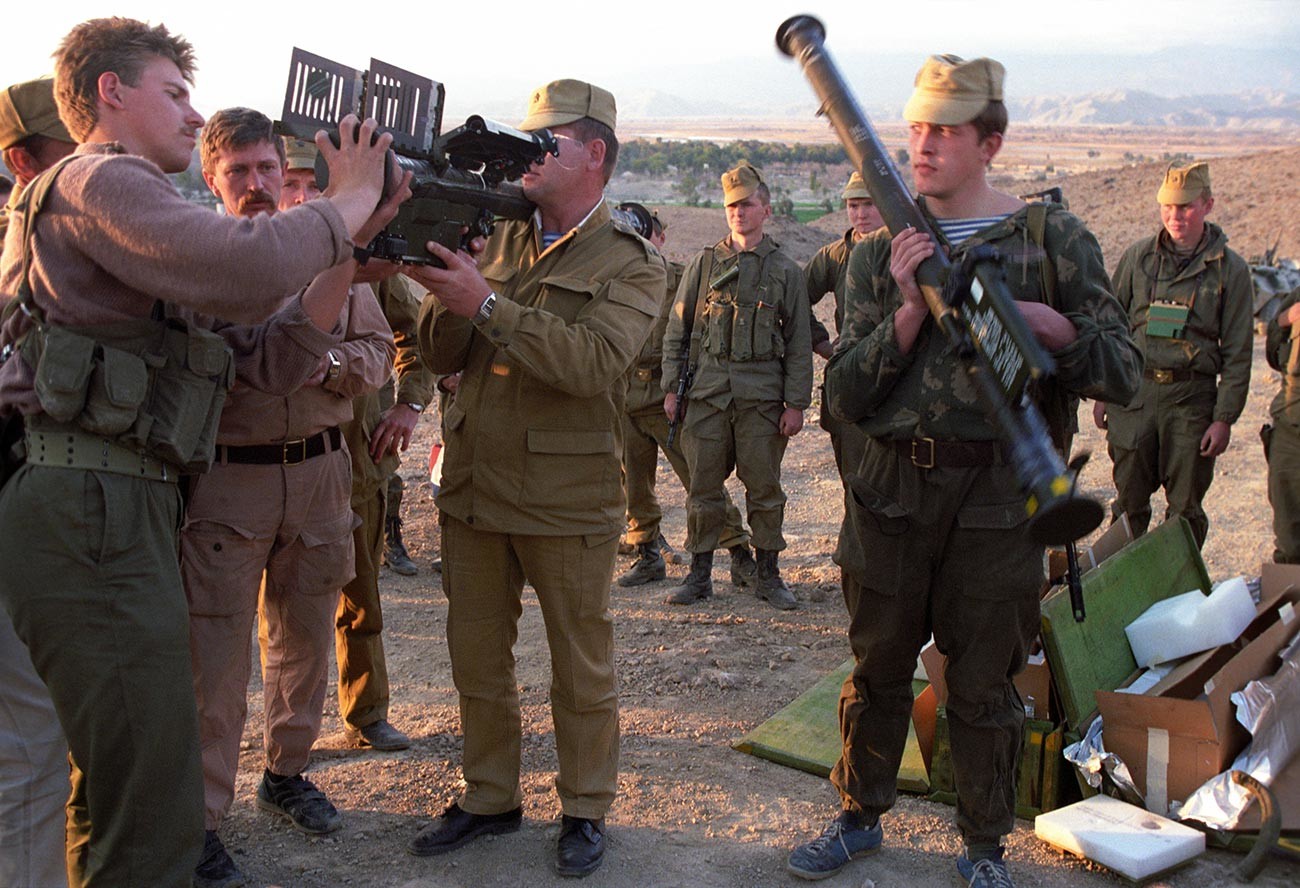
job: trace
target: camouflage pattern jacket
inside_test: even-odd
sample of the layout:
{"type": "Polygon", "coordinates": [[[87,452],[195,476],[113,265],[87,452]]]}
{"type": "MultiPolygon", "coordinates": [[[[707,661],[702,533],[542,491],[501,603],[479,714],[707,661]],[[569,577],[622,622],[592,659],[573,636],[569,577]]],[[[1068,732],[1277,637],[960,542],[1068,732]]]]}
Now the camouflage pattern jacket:
{"type": "MultiPolygon", "coordinates": [[[[1298,330],[1295,326],[1280,326],[1276,317],[1267,325],[1266,357],[1270,366],[1282,374],[1281,387],[1271,404],[1270,411],[1275,423],[1294,429],[1300,429],[1300,366],[1290,367],[1291,354],[1296,346],[1292,337],[1298,330]]],[[[1285,313],[1300,300],[1300,289],[1295,289],[1282,302],[1278,317],[1285,313]]]]}
{"type": "Polygon", "coordinates": [[[1233,424],[1240,415],[1247,400],[1253,351],[1253,286],[1248,264],[1227,246],[1228,238],[1218,226],[1206,222],[1206,244],[1180,272],[1165,231],[1131,245],[1122,256],[1114,274],[1114,293],[1128,315],[1132,333],[1143,353],[1147,368],[1194,371],[1219,380],[1212,420],[1233,424]],[[1191,308],[1183,339],[1148,337],[1146,331],[1148,310],[1153,300],[1172,301],[1191,308]]]}
{"type": "MultiPolygon", "coordinates": [[[[867,436],[884,439],[931,438],[954,441],[996,440],[997,432],[953,347],[931,318],[926,319],[910,352],[904,356],[897,346],[893,318],[903,299],[889,271],[891,238],[883,228],[858,244],[851,255],[847,284],[845,330],[826,371],[827,398],[832,413],[841,420],[855,423],[867,436]]],[[[1126,316],[1110,291],[1099,245],[1079,219],[1054,204],[1047,211],[1042,251],[1035,245],[1027,227],[1027,207],[971,236],[952,251],[954,264],[976,244],[991,244],[1009,258],[1005,273],[1011,293],[1017,300],[1044,302],[1042,260],[1050,258],[1055,281],[1054,307],[1075,325],[1078,339],[1052,355],[1058,367],[1052,384],[1076,395],[1124,404],[1131,400],[1140,383],[1141,355],[1128,334],[1126,316]]],[[[1060,392],[1040,391],[1038,400],[1046,415],[1067,402],[1060,392]]],[[[1048,415],[1049,424],[1063,419],[1048,415]]]]}
{"type": "Polygon", "coordinates": [[[419,319],[419,344],[427,367],[438,375],[463,371],[461,382],[442,419],[445,443],[443,477],[436,505],[443,511],[481,531],[535,535],[615,535],[623,528],[626,516],[621,470],[625,377],[658,316],[665,286],[664,263],[653,245],[614,223],[603,200],[582,223],[543,251],[535,220],[498,222],[478,266],[499,297],[487,322],[447,314],[432,296],[424,300],[419,319]]]}
{"type": "MultiPolygon", "coordinates": [[[[809,324],[810,311],[801,268],[784,254],[772,237],[765,235],[755,249],[737,252],[732,249],[730,236],[695,256],[682,277],[663,341],[663,376],[661,382],[664,392],[676,392],[684,328],[682,317],[687,299],[698,293],[708,254],[713,256],[711,279],[716,279],[733,264],[739,262],[740,278],[724,286],[723,292],[709,291],[699,297],[707,303],[697,306],[697,317],[691,335],[701,337],[697,352],[697,369],[689,397],[723,409],[734,400],[782,402],[787,407],[803,410],[811,405],[812,351],[809,324]],[[745,306],[759,304],[775,312],[770,341],[762,344],[772,357],[738,360],[718,356],[711,344],[709,308],[728,303],[745,306]]],[[[754,341],[763,334],[764,325],[754,321],[754,341]]],[[[739,343],[738,325],[724,335],[739,343]]]]}

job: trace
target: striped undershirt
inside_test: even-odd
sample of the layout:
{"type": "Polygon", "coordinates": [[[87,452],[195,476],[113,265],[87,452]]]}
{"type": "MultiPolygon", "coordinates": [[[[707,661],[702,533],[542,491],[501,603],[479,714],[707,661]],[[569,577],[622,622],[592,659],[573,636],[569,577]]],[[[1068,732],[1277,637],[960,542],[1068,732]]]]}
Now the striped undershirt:
{"type": "Polygon", "coordinates": [[[966,239],[977,232],[1006,218],[1011,215],[1010,213],[992,216],[960,219],[942,219],[936,220],[938,225],[944,236],[953,247],[960,245],[966,239]]]}

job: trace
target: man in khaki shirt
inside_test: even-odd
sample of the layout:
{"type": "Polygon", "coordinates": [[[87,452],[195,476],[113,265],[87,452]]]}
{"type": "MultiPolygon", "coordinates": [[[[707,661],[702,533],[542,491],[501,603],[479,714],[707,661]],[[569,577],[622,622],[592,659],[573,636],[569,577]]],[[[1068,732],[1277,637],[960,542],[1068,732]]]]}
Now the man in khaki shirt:
{"type": "MultiPolygon", "coordinates": [[[[398,266],[373,259],[359,270],[355,282],[371,281],[380,308],[394,335],[396,390],[391,377],[380,390],[364,392],[354,399],[352,420],[340,426],[351,458],[351,507],[361,521],[354,530],[355,577],[343,586],[335,621],[339,709],[350,744],[386,752],[409,748],[410,738],[388,720],[390,689],[382,634],[383,618],[379,594],[379,569],[385,546],[385,516],[394,512],[391,502],[394,486],[400,499],[399,452],[407,449],[420,414],[432,397],[433,378],[423,366],[414,335],[420,302],[408,279],[394,273],[398,266]]],[[[283,211],[320,195],[315,181],[316,145],[286,137],[284,185],[278,203],[283,211]]],[[[259,625],[259,639],[265,652],[264,620],[259,625]]]]}
{"type": "Polygon", "coordinates": [[[663,263],[651,244],[612,222],[602,191],[616,164],[615,102],[608,91],[576,80],[559,80],[534,91],[521,130],[551,129],[559,150],[525,172],[521,185],[538,210],[531,220],[499,222],[480,259],[428,245],[447,268],[423,267],[407,272],[430,289],[420,319],[420,343],[428,366],[436,373],[462,372],[458,390],[444,417],[444,465],[440,493],[444,587],[449,601],[447,637],[462,716],[465,790],[458,801],[407,846],[417,856],[445,853],[483,834],[516,831],[521,822],[519,698],[511,650],[526,580],[536,589],[552,657],[551,700],[559,765],[556,784],[563,814],[555,867],[562,876],[584,876],[599,867],[605,851],[604,818],[617,789],[618,715],[609,592],[626,503],[619,478],[624,377],[655,321],[665,284],[663,263]]]}
{"type": "MultiPolygon", "coordinates": [[[[257,806],[283,815],[306,834],[330,833],[341,825],[337,811],[310,781],[302,777],[321,724],[339,588],[354,575],[350,459],[338,425],[352,419],[352,398],[378,388],[392,372],[393,337],[368,285],[352,285],[339,322],[343,341],[266,343],[260,359],[270,371],[301,379],[303,362],[314,368],[304,383],[285,392],[267,392],[238,377],[222,413],[215,466],[193,483],[181,536],[181,567],[190,606],[190,633],[204,773],[206,847],[194,884],[222,886],[238,876],[216,833],[232,801],[245,718],[252,630],[260,582],[267,643],[263,663],[267,764],[257,791],[257,806]]],[[[215,113],[202,131],[203,177],[230,215],[250,218],[277,213],[284,162],[283,147],[264,115],[243,107],[215,113]]]]}

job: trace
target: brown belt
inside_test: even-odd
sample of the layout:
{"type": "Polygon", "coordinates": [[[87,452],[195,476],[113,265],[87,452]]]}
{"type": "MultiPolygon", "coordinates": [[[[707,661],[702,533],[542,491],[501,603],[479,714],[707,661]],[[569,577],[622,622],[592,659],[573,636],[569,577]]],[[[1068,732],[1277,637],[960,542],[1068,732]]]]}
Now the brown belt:
{"type": "Polygon", "coordinates": [[[920,468],[953,467],[974,467],[1000,465],[1004,463],[1003,450],[1001,443],[990,441],[962,442],[937,440],[930,438],[919,438],[907,440],[889,440],[882,442],[920,468]]]}
{"type": "Polygon", "coordinates": [[[1146,367],[1143,372],[1144,377],[1159,384],[1166,384],[1174,382],[1187,381],[1208,376],[1191,369],[1166,369],[1146,367]]]}
{"type": "Polygon", "coordinates": [[[274,465],[280,464],[293,465],[326,453],[338,450],[341,445],[341,434],[338,427],[332,427],[312,437],[269,444],[232,446],[218,445],[216,449],[216,461],[227,463],[274,465]]]}

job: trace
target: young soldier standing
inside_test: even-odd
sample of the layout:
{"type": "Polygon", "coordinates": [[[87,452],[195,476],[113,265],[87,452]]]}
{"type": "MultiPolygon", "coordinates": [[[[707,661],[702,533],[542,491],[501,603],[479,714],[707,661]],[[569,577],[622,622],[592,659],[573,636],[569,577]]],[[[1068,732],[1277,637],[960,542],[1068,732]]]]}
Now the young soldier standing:
{"type": "MultiPolygon", "coordinates": [[[[628,501],[627,542],[636,546],[637,560],[617,581],[620,586],[629,587],[664,579],[666,572],[660,527],[662,515],[655,492],[655,481],[659,452],[663,452],[684,488],[689,490],[690,471],[680,445],[680,437],[668,444],[669,422],[663,413],[662,368],[663,338],[684,266],[665,259],[668,278],[663,307],[655,326],[630,371],[623,424],[624,442],[623,458],[624,484],[628,501]]],[[[749,585],[755,580],[756,568],[749,546],[749,535],[731,498],[724,489],[726,524],[718,545],[730,551],[732,583],[740,586],[749,585]]],[[[652,243],[662,251],[666,238],[666,227],[656,215],[653,219],[652,243]]]]}
{"type": "Polygon", "coordinates": [[[1115,270],[1114,289],[1146,360],[1139,395],[1126,407],[1094,403],[1094,420],[1106,434],[1117,495],[1112,507],[1114,517],[1127,513],[1135,535],[1145,533],[1152,515],[1150,496],[1163,486],[1167,501],[1166,520],[1186,517],[1199,545],[1204,546],[1209,523],[1201,504],[1212,481],[1215,458],[1228,448],[1231,427],[1243,411],[1248,394],[1253,350],[1253,287],[1247,263],[1228,247],[1224,231],[1205,219],[1214,206],[1208,165],[1198,162],[1186,167],[1169,167],[1157,196],[1163,230],[1128,247],[1115,270]]]}
{"type": "Polygon", "coordinates": [[[778,552],[786,546],[781,531],[786,498],[780,486],[780,464],[789,438],[801,431],[804,411],[811,403],[812,357],[808,299],[802,271],[762,229],[771,214],[770,193],[758,170],[744,161],[721,176],[730,235],[699,254],[685,271],[668,325],[663,348],[664,410],[669,417],[676,417],[676,385],[681,368],[685,305],[694,298],[695,316],[691,337],[698,337],[698,363],[682,429],[682,442],[690,471],[687,548],[692,552],[692,566],[686,581],[667,597],[670,604],[688,604],[712,596],[711,564],[725,520],[724,482],[734,469],[745,487],[748,517],[758,562],[756,594],[779,609],[792,609],[797,603],[778,573],[778,552]]]}
{"type": "MultiPolygon", "coordinates": [[[[1025,713],[1011,680],[1024,666],[1028,646],[1038,631],[1043,550],[1026,534],[1024,498],[998,436],[962,364],[932,319],[914,273],[936,247],[928,235],[908,228],[892,240],[881,230],[853,252],[850,262],[846,325],[826,378],[829,406],[839,420],[855,423],[867,438],[847,519],[865,557],[866,571],[844,586],[855,667],[842,689],[839,709],[844,749],[830,777],[841,797],[842,811],[819,838],[790,853],[789,871],[808,879],[825,878],[882,843],[881,815],[891,809],[912,706],[911,678],[919,650],[932,633],[948,660],[949,716],[958,800],[957,821],[966,848],[956,864],[962,877],[978,888],[1010,887],[1001,841],[1015,826],[1015,775],[1025,713]]],[[[1099,247],[1080,221],[1056,205],[1047,210],[1043,256],[1025,256],[1027,205],[988,186],[985,171],[1001,146],[1007,118],[1002,99],[1003,67],[993,60],[937,56],[924,63],[905,111],[916,188],[955,262],[969,249],[987,243],[1021,255],[1026,267],[1006,277],[1029,326],[1057,361],[1056,383],[1078,394],[1125,402],[1137,387],[1140,356],[1127,334],[1123,313],[1109,291],[1099,247]],[[1040,261],[1051,262],[1058,310],[1046,304],[1041,282],[1040,261]]]]}
{"type": "Polygon", "coordinates": [[[194,317],[195,312],[253,323],[275,312],[283,330],[334,326],[342,299],[309,288],[288,308],[283,297],[317,276],[351,278],[351,237],[361,238],[379,201],[387,135],[370,144],[375,125],[344,118],[341,149],[321,139],[331,170],[331,194],[317,204],[259,224],[223,217],[182,198],[164,174],[186,170],[203,119],[189,103],[194,60],[191,44],[165,30],[123,17],[85,21],[70,32],[56,52],[55,91],[61,117],[80,146],[70,163],[33,182],[28,195],[48,186],[42,206],[16,206],[0,266],[0,293],[18,293],[25,306],[0,331],[0,416],[23,414],[27,463],[5,482],[0,501],[0,597],[51,695],[75,763],[68,821],[69,881],[77,885],[189,888],[204,839],[198,733],[187,631],[188,617],[177,561],[180,497],[175,483],[183,467],[199,468],[212,460],[212,435],[233,364],[229,348],[194,317]],[[91,385],[110,365],[121,386],[91,385]]]}

